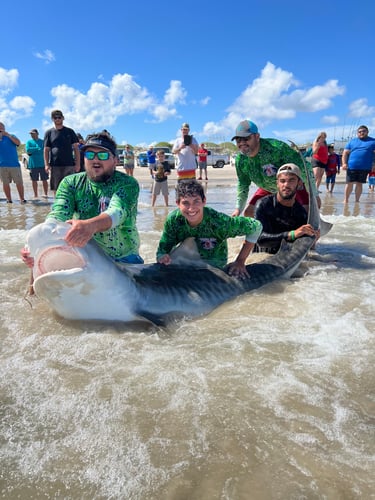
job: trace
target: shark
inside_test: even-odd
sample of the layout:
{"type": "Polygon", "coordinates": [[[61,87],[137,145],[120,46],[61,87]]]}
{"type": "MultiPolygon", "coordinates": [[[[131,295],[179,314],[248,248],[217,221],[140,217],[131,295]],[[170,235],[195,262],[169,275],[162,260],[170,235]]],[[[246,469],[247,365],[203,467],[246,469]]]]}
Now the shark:
{"type": "MultiPolygon", "coordinates": [[[[315,238],[307,236],[300,238],[291,243],[284,240],[277,254],[270,255],[260,262],[249,263],[246,267],[250,278],[238,279],[229,275],[223,270],[211,266],[201,260],[193,239],[187,240],[174,250],[173,264],[166,266],[158,263],[117,265],[92,241],[82,248],[68,246],[64,238],[70,226],[66,223],[51,218],[29,230],[27,244],[34,259],[33,284],[36,295],[46,301],[55,313],[68,320],[94,320],[128,322],[145,321],[162,327],[182,318],[191,319],[208,314],[216,308],[225,303],[275,281],[291,278],[315,242],[315,238]]],[[[331,225],[321,220],[315,196],[309,196],[309,211],[308,222],[317,230],[327,232],[331,225]]]]}

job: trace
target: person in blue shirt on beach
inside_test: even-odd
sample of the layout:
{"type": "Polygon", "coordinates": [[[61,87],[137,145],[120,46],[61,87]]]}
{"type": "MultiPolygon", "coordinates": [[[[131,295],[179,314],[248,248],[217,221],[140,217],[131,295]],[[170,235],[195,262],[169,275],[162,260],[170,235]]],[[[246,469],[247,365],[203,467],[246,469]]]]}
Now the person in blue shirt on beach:
{"type": "Polygon", "coordinates": [[[27,169],[29,169],[35,200],[38,198],[38,181],[41,179],[44,193],[43,197],[48,198],[48,182],[49,175],[45,168],[44,159],[44,141],[39,138],[38,130],[34,129],[30,130],[31,139],[28,140],[25,145],[25,151],[29,156],[27,169]]]}
{"type": "Polygon", "coordinates": [[[11,191],[10,186],[11,182],[15,182],[21,203],[26,203],[24,196],[24,188],[22,174],[18,157],[17,148],[20,144],[20,140],[14,135],[7,132],[4,123],[0,122],[0,177],[3,184],[3,190],[6,197],[7,203],[12,203],[11,191]]]}
{"type": "Polygon", "coordinates": [[[154,150],[153,146],[149,146],[149,150],[147,152],[147,160],[148,166],[150,173],[151,177],[154,178],[154,168],[156,164],[156,153],[154,150]]]}
{"type": "Polygon", "coordinates": [[[357,137],[350,140],[345,146],[342,157],[342,170],[347,170],[344,203],[347,204],[354,185],[355,185],[355,202],[359,202],[361,194],[362,194],[363,186],[367,181],[367,177],[370,172],[375,170],[374,158],[375,146],[375,139],[369,136],[369,131],[366,125],[360,125],[357,130],[357,137]]]}

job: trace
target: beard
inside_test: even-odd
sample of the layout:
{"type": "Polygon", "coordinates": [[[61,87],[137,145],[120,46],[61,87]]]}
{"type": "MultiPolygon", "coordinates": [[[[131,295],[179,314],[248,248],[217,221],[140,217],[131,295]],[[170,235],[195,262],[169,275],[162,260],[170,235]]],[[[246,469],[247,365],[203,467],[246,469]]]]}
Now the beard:
{"type": "Polygon", "coordinates": [[[86,173],[89,179],[94,182],[99,183],[104,183],[106,182],[113,177],[114,173],[114,169],[112,172],[106,173],[100,173],[102,174],[97,173],[95,169],[86,170],[86,173]]]}
{"type": "Polygon", "coordinates": [[[290,200],[294,198],[297,190],[293,190],[288,193],[286,193],[279,191],[279,196],[280,194],[281,199],[286,200],[290,200]]]}

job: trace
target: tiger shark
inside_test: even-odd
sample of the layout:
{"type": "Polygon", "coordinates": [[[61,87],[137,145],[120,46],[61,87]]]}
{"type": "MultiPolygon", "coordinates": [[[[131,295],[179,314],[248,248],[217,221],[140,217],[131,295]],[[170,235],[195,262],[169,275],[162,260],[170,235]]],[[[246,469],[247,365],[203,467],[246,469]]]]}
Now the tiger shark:
{"type": "MultiPolygon", "coordinates": [[[[246,266],[249,277],[241,280],[229,275],[223,270],[208,265],[201,260],[193,241],[186,241],[177,248],[171,265],[151,264],[131,264],[118,266],[92,241],[82,248],[68,246],[64,238],[71,225],[48,218],[44,223],[37,225],[29,231],[27,241],[31,254],[34,258],[34,288],[36,295],[48,302],[53,311],[64,318],[74,320],[98,320],[127,322],[146,321],[158,325],[166,325],[172,321],[183,317],[190,319],[207,314],[222,304],[274,281],[291,277],[315,242],[315,237],[306,236],[289,243],[284,240],[277,254],[269,256],[260,262],[251,263],[246,266]]],[[[319,210],[314,196],[309,196],[309,214],[308,221],[316,230],[321,226],[319,210]]],[[[330,223],[324,223],[324,233],[330,229],[330,223]]]]}

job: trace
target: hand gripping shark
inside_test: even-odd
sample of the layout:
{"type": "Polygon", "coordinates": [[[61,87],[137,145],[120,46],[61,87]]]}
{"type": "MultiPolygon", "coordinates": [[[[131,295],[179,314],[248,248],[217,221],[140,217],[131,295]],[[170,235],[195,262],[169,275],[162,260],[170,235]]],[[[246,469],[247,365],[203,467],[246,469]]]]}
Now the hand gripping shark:
{"type": "MultiPolygon", "coordinates": [[[[32,228],[28,234],[28,244],[31,254],[34,258],[34,288],[37,295],[47,301],[55,312],[66,319],[104,320],[129,322],[138,321],[150,321],[157,325],[165,325],[172,321],[183,317],[192,318],[206,314],[224,303],[273,281],[290,277],[298,267],[314,243],[314,238],[307,236],[298,239],[292,243],[283,242],[277,255],[271,255],[261,262],[253,263],[246,266],[250,277],[242,280],[229,276],[225,271],[210,266],[201,261],[193,240],[184,242],[175,252],[174,263],[168,266],[157,264],[142,265],[134,264],[117,266],[92,242],[81,248],[67,246],[64,237],[70,226],[66,223],[47,218],[47,221],[32,228]]],[[[320,226],[320,216],[315,197],[309,196],[309,223],[317,230],[320,226]]]]}

